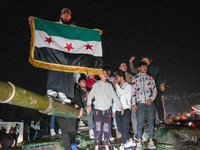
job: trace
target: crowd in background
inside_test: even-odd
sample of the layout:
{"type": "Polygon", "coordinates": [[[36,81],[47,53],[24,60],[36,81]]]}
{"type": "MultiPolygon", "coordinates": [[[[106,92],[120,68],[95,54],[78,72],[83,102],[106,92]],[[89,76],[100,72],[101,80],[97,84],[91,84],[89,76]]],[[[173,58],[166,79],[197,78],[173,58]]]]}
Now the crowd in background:
{"type": "Polygon", "coordinates": [[[173,116],[172,114],[168,114],[168,115],[164,121],[166,124],[171,125],[180,124],[180,122],[181,122],[185,123],[183,125],[195,127],[200,127],[200,115],[196,114],[194,109],[190,109],[190,113],[178,113],[177,116],[173,116]]]}
{"type": "Polygon", "coordinates": [[[17,142],[18,140],[19,134],[21,131],[20,126],[21,128],[20,124],[16,124],[14,127],[12,126],[7,134],[7,130],[2,126],[2,129],[0,131],[0,149],[5,150],[20,150],[21,148],[17,146],[17,142]]]}

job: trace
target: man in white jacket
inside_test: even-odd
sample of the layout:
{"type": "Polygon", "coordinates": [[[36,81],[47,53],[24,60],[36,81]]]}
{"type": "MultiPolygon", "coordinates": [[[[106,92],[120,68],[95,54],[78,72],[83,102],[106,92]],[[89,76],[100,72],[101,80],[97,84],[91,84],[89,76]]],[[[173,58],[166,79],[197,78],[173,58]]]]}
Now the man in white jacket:
{"type": "Polygon", "coordinates": [[[114,118],[116,114],[116,118],[117,126],[119,131],[122,135],[121,139],[121,143],[120,150],[124,150],[126,146],[127,147],[134,146],[136,145],[130,134],[130,127],[131,109],[131,101],[132,91],[132,87],[129,83],[125,81],[125,72],[121,71],[119,71],[117,75],[115,80],[116,86],[116,91],[121,103],[124,110],[124,114],[121,114],[121,112],[120,108],[116,107],[116,105],[115,104],[113,110],[114,114],[113,116],[114,118]]]}

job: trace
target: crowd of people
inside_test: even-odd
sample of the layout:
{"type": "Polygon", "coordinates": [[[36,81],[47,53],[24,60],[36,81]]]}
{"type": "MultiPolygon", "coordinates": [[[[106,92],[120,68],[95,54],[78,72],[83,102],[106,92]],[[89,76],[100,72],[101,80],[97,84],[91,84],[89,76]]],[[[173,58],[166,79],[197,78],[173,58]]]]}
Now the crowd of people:
{"type": "Polygon", "coordinates": [[[2,128],[0,131],[0,149],[5,150],[20,150],[21,148],[17,146],[17,142],[18,140],[19,134],[21,131],[20,126],[21,128],[20,124],[17,123],[14,127],[12,126],[7,134],[7,130],[3,127],[2,128]]]}
{"type": "Polygon", "coordinates": [[[37,133],[40,131],[40,122],[38,119],[35,123],[35,121],[31,121],[30,124],[26,124],[26,126],[24,126],[24,130],[19,123],[16,123],[16,125],[10,127],[9,131],[7,131],[2,125],[2,129],[0,131],[0,147],[1,149],[10,150],[16,150],[21,148],[18,144],[18,140],[20,133],[23,133],[23,140],[26,141],[26,140],[33,141],[37,138],[38,138],[40,134],[37,133]]]}
{"type": "MultiPolygon", "coordinates": [[[[190,112],[188,113],[178,113],[177,116],[173,116],[170,112],[170,115],[169,113],[164,122],[167,124],[177,124],[178,120],[186,120],[190,121],[195,120],[200,120],[200,115],[196,114],[194,109],[190,109],[190,112]]],[[[189,126],[192,126],[188,124],[186,124],[189,126]]]]}
{"type": "MultiPolygon", "coordinates": [[[[89,130],[90,138],[94,139],[95,149],[97,150],[100,144],[102,139],[105,146],[105,149],[109,149],[110,141],[114,138],[111,136],[112,118],[115,125],[116,132],[121,138],[121,143],[120,150],[124,149],[131,146],[136,146],[136,150],[142,149],[142,137],[143,127],[146,119],[147,119],[149,130],[149,140],[148,147],[152,149],[157,149],[153,142],[154,132],[154,124],[155,118],[154,109],[155,101],[157,94],[157,89],[156,82],[153,77],[147,74],[148,66],[146,62],[150,60],[146,57],[141,60],[138,67],[138,72],[135,76],[132,74],[127,72],[127,64],[122,62],[119,66],[119,69],[115,69],[115,72],[111,76],[111,71],[109,67],[104,67],[102,74],[98,76],[85,74],[80,74],[80,76],[77,83],[75,83],[75,92],[78,89],[79,96],[83,106],[82,106],[84,110],[87,114],[87,121],[89,130]],[[135,138],[137,138],[137,143],[135,142],[134,137],[131,136],[130,131],[131,128],[130,121],[132,122],[132,128],[134,132],[135,138]]],[[[163,123],[164,119],[163,108],[160,114],[160,123],[163,123]]],[[[162,102],[160,96],[159,99],[162,107],[162,102]]]]}

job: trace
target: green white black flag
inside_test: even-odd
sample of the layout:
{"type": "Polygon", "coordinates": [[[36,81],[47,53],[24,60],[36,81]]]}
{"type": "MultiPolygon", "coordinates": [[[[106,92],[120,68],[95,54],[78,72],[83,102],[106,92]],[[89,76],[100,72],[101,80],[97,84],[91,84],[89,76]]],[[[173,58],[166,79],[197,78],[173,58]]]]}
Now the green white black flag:
{"type": "Polygon", "coordinates": [[[56,23],[44,20],[38,18],[34,18],[31,22],[31,31],[32,35],[31,44],[31,49],[30,56],[29,60],[34,66],[39,67],[46,69],[61,71],[70,72],[74,72],[94,74],[102,74],[102,51],[101,38],[98,30],[95,30],[78,27],[56,23]]]}

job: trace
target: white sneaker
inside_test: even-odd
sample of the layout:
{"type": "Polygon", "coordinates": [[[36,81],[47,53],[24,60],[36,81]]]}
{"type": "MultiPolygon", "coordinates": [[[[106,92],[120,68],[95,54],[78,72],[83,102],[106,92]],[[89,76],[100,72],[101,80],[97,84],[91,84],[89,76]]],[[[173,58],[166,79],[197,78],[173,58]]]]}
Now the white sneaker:
{"type": "Polygon", "coordinates": [[[156,149],[156,146],[155,146],[153,141],[149,141],[148,146],[149,149],[156,149]]]}
{"type": "Polygon", "coordinates": [[[127,141],[124,146],[125,147],[137,146],[136,145],[136,143],[131,141],[127,141]]]}
{"type": "MultiPolygon", "coordinates": [[[[114,141],[114,137],[111,136],[109,139],[110,141],[114,141]]],[[[102,141],[104,141],[104,134],[102,134],[102,141]]]]}
{"type": "Polygon", "coordinates": [[[110,141],[114,141],[114,137],[111,136],[109,139],[110,141]]]}
{"type": "Polygon", "coordinates": [[[142,144],[141,143],[137,143],[136,149],[134,150],[142,150],[142,144]]]}
{"type": "Polygon", "coordinates": [[[102,134],[102,141],[104,141],[104,134],[102,134]]]}
{"type": "Polygon", "coordinates": [[[60,128],[58,132],[60,134],[62,134],[62,132],[60,128]]]}
{"type": "Polygon", "coordinates": [[[56,91],[52,90],[47,90],[47,95],[54,97],[57,97],[58,95],[56,91]]]}
{"type": "Polygon", "coordinates": [[[119,150],[125,150],[124,146],[120,146],[119,150]]]}
{"type": "Polygon", "coordinates": [[[138,133],[134,133],[133,140],[138,141],[137,137],[136,139],[136,134],[138,133]]]}
{"type": "Polygon", "coordinates": [[[71,103],[71,100],[67,98],[65,94],[61,92],[58,92],[58,98],[62,101],[66,103],[71,103]]]}
{"type": "Polygon", "coordinates": [[[57,135],[56,134],[54,129],[50,129],[50,132],[51,136],[57,135]]]}
{"type": "Polygon", "coordinates": [[[79,126],[85,126],[84,122],[81,120],[80,119],[79,126]]]}
{"type": "Polygon", "coordinates": [[[94,130],[92,129],[89,130],[90,139],[94,139],[94,130]]]}

